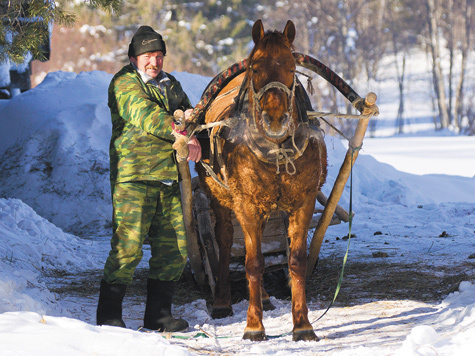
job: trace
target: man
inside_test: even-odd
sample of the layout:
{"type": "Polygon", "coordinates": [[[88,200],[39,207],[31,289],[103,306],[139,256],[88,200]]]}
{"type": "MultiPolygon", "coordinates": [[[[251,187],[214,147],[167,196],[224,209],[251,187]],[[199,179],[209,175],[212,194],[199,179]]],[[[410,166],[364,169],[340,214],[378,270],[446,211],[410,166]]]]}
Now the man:
{"type": "MultiPolygon", "coordinates": [[[[171,305],[175,282],[181,277],[187,258],[186,237],[182,211],[177,164],[173,144],[173,114],[175,110],[183,110],[188,117],[191,112],[191,105],[179,82],[171,75],[162,71],[166,47],[161,35],[148,26],[141,26],[131,40],[128,53],[130,64],[122,68],[113,78],[109,86],[108,99],[113,127],[110,148],[110,172],[113,207],[113,235],[111,241],[111,250],[105,264],[97,312],[97,325],[126,326],[122,318],[122,303],[127,285],[131,285],[134,271],[143,256],[142,246],[147,235],[150,241],[152,258],[148,261],[150,269],[147,284],[147,300],[143,326],[148,329],[172,332],[188,329],[188,324],[185,320],[172,318],[171,305]]],[[[201,148],[196,138],[192,137],[188,142],[189,153],[188,160],[198,161],[201,157],[201,148]]]]}

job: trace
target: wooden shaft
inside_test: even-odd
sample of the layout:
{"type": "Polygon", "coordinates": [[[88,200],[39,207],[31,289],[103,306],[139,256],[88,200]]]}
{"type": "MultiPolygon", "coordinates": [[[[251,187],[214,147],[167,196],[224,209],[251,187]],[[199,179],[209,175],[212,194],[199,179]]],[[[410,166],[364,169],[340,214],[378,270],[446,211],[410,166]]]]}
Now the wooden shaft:
{"type": "MultiPolygon", "coordinates": [[[[217,249],[215,246],[216,240],[214,234],[214,226],[211,219],[209,202],[207,197],[201,189],[194,189],[194,203],[200,241],[201,243],[203,255],[202,261],[204,270],[206,272],[208,284],[211,290],[212,296],[214,299],[216,288],[216,281],[219,271],[218,262],[219,258],[217,249]]],[[[199,185],[199,180],[197,180],[197,185],[199,185]]]]}
{"type": "MultiPolygon", "coordinates": [[[[177,148],[177,159],[178,169],[182,178],[181,185],[181,193],[183,216],[187,238],[188,256],[191,267],[194,273],[196,282],[200,286],[204,286],[206,277],[201,262],[201,255],[198,242],[198,238],[194,224],[193,216],[192,199],[193,195],[192,190],[191,174],[187,160],[188,152],[188,146],[186,142],[184,142],[177,148]]],[[[176,110],[174,114],[175,124],[175,129],[180,131],[185,129],[185,116],[182,110],[176,110]]]]}
{"type": "Polygon", "coordinates": [[[201,262],[201,255],[198,242],[198,238],[194,223],[192,208],[192,195],[191,176],[188,162],[178,162],[178,167],[182,178],[181,185],[182,205],[184,222],[187,238],[188,255],[191,267],[194,273],[195,279],[199,286],[204,286],[206,282],[206,278],[202,263],[201,262]]]}
{"type": "MultiPolygon", "coordinates": [[[[330,224],[331,220],[350,174],[353,165],[358,155],[358,152],[361,145],[369,122],[369,118],[365,118],[359,120],[355,133],[350,141],[350,145],[331,192],[321,217],[318,222],[309,247],[309,254],[307,262],[307,276],[311,275],[319,255],[321,246],[327,229],[330,224]]],[[[367,115],[372,112],[371,108],[375,103],[377,94],[369,93],[364,102],[364,106],[361,110],[363,115],[367,115]]]]}

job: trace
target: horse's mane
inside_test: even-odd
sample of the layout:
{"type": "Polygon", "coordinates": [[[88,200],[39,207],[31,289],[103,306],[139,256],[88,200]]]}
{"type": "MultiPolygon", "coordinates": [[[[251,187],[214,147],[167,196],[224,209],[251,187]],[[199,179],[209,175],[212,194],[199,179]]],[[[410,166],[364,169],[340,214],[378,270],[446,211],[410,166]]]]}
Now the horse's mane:
{"type": "Polygon", "coordinates": [[[275,30],[269,30],[265,32],[264,37],[260,40],[258,44],[255,45],[250,54],[248,58],[248,63],[250,63],[257,49],[259,48],[263,50],[266,50],[271,47],[275,46],[279,46],[283,44],[289,48],[293,52],[295,49],[293,44],[289,43],[288,39],[284,36],[282,32],[275,30]]]}

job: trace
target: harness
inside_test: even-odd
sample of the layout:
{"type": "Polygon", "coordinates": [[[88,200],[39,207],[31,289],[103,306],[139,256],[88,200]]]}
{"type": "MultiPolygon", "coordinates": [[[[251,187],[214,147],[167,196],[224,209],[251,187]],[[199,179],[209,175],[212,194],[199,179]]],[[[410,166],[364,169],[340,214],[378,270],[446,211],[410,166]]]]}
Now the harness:
{"type": "MultiPolygon", "coordinates": [[[[232,115],[221,121],[203,125],[198,124],[203,121],[206,110],[213,101],[221,97],[220,92],[222,88],[238,75],[246,71],[249,60],[245,59],[234,64],[214,77],[205,90],[200,101],[194,108],[189,131],[197,132],[208,129],[198,136],[205,136],[210,138],[211,153],[209,166],[201,161],[208,174],[214,178],[219,184],[226,188],[225,184],[220,181],[216,174],[220,169],[225,177],[225,168],[222,156],[222,146],[225,140],[233,142],[237,139],[241,139],[245,131],[248,118],[248,94],[243,81],[239,95],[234,99],[232,115]],[[214,130],[208,130],[211,126],[214,130]]],[[[286,172],[291,167],[295,168],[292,162],[305,152],[309,138],[324,139],[320,126],[319,119],[330,115],[326,113],[314,113],[308,95],[299,81],[294,82],[295,93],[294,98],[299,117],[299,122],[291,141],[286,141],[279,147],[274,147],[269,143],[261,142],[253,125],[248,125],[250,131],[246,136],[249,148],[261,160],[267,163],[275,163],[279,174],[281,164],[286,164],[286,172]],[[311,118],[307,117],[307,111],[312,112],[311,118]]],[[[299,53],[293,52],[296,64],[314,72],[334,86],[347,99],[354,104],[360,97],[346,82],[328,67],[313,57],[299,53]]],[[[235,95],[235,90],[222,95],[235,95]]]]}
{"type": "Polygon", "coordinates": [[[219,125],[209,131],[210,147],[210,166],[202,163],[208,173],[223,187],[228,186],[219,180],[217,174],[220,170],[226,182],[226,170],[222,152],[225,140],[231,143],[242,141],[260,161],[276,165],[276,174],[281,173],[281,166],[285,164],[285,171],[290,175],[296,174],[295,160],[302,156],[307,147],[310,138],[324,139],[317,119],[309,120],[306,112],[312,110],[309,99],[302,85],[295,75],[291,89],[279,82],[270,82],[256,93],[251,79],[246,75],[241,85],[224,94],[218,96],[216,100],[222,99],[226,96],[235,95],[233,105],[228,119],[215,123],[219,125]],[[276,88],[288,95],[290,106],[289,114],[293,116],[294,102],[299,119],[299,123],[296,128],[291,120],[290,136],[279,145],[268,140],[257,129],[256,117],[262,113],[262,109],[260,105],[260,100],[267,91],[276,88]],[[253,96],[254,106],[250,109],[249,100],[249,95],[253,96]],[[240,91],[236,96],[236,90],[240,91]]]}

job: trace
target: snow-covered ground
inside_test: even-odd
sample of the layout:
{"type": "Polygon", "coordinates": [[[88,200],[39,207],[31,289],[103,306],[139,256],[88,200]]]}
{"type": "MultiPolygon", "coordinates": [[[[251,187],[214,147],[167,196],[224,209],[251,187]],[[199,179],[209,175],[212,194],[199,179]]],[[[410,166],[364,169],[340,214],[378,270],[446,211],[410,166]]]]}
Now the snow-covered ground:
{"type": "MultiPolygon", "coordinates": [[[[107,87],[112,75],[102,72],[71,73],[57,72],[49,74],[40,86],[8,101],[0,101],[0,198],[0,286],[0,342],[2,355],[204,355],[208,354],[263,355],[471,355],[475,346],[475,277],[461,283],[457,291],[434,303],[406,300],[372,300],[347,307],[335,306],[314,326],[320,342],[292,342],[289,335],[259,343],[241,340],[246,318],[247,301],[233,305],[234,316],[217,321],[210,318],[204,299],[176,307],[174,313],[190,321],[190,332],[173,335],[138,332],[145,303],[127,295],[124,304],[125,320],[130,329],[94,326],[98,286],[85,296],[54,294],[48,288],[65,280],[57,279],[59,269],[79,276],[102,267],[108,252],[110,205],[108,178],[108,147],[110,135],[110,120],[106,101],[107,87]],[[212,336],[204,339],[203,331],[212,336]]],[[[355,214],[352,231],[358,237],[351,240],[348,263],[371,260],[373,251],[384,251],[392,263],[419,263],[436,275],[444,274],[438,268],[461,266],[473,276],[475,245],[475,138],[426,131],[419,135],[366,139],[353,173],[353,207],[355,214]]],[[[280,335],[291,331],[290,301],[271,299],[277,308],[264,314],[264,322],[268,335],[280,335]]],[[[326,137],[329,154],[329,176],[323,190],[328,195],[346,151],[346,145],[337,138],[326,137]]],[[[175,73],[195,104],[209,79],[187,73],[175,73]]],[[[308,295],[310,319],[315,321],[329,304],[315,295],[308,295]]],[[[324,243],[321,256],[344,256],[347,242],[341,240],[336,243],[324,243]]],[[[395,114],[385,87],[381,94],[375,89],[381,101],[381,123],[395,114]]],[[[348,224],[329,227],[326,238],[332,241],[348,233],[348,224]]],[[[418,115],[430,117],[430,105],[419,104],[418,115]]],[[[350,189],[346,189],[340,202],[343,207],[348,207],[350,189]]]]}

